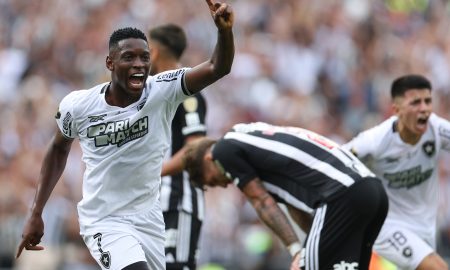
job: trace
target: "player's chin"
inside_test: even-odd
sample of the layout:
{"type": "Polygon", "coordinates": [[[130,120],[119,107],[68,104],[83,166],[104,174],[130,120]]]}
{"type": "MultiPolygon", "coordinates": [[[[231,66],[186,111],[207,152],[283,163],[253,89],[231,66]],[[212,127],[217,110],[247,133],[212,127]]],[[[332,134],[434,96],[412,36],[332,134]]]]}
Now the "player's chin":
{"type": "Polygon", "coordinates": [[[128,86],[128,90],[131,95],[140,95],[142,92],[144,88],[144,84],[137,84],[129,83],[128,86]]]}
{"type": "Polygon", "coordinates": [[[418,135],[422,135],[426,132],[427,128],[428,125],[426,124],[419,124],[415,126],[415,130],[418,135]]]}

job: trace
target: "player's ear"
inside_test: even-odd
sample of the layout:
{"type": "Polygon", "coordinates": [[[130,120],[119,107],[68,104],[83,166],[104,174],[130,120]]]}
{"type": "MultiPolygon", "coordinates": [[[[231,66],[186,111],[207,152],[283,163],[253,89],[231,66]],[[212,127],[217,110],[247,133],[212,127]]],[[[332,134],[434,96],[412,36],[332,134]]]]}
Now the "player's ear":
{"type": "Polygon", "coordinates": [[[391,108],[391,109],[394,114],[398,114],[398,113],[400,109],[400,100],[397,98],[395,98],[392,103],[391,108]]]}
{"type": "Polygon", "coordinates": [[[157,59],[159,55],[159,51],[158,46],[154,45],[150,45],[150,49],[149,47],[150,52],[150,56],[151,62],[153,62],[157,59]]]}
{"type": "Polygon", "coordinates": [[[204,156],[204,161],[212,161],[213,159],[211,151],[207,151],[204,156]]]}
{"type": "Polygon", "coordinates": [[[113,71],[114,68],[113,63],[113,62],[110,56],[108,55],[106,58],[106,66],[108,70],[113,71]]]}

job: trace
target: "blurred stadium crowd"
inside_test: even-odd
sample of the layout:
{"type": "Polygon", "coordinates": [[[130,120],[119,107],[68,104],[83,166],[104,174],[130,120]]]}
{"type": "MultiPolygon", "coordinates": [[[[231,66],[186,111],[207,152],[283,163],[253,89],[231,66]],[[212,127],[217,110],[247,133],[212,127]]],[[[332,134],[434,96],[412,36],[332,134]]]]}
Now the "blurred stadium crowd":
{"type": "MultiPolygon", "coordinates": [[[[236,13],[235,27],[236,55],[231,74],[206,90],[209,134],[216,138],[236,122],[261,120],[276,124],[294,125],[311,129],[341,142],[348,140],[357,132],[379,122],[391,113],[389,90],[392,79],[406,73],[421,73],[433,82],[434,109],[440,115],[450,120],[450,3],[446,0],[229,0],[236,13]]],[[[46,224],[44,240],[45,252],[27,252],[17,261],[13,260],[22,229],[23,222],[33,197],[42,159],[52,131],[56,126],[53,116],[62,97],[71,91],[109,80],[105,64],[109,34],[116,28],[131,25],[146,31],[150,26],[171,22],[179,24],[187,31],[189,45],[183,61],[187,66],[199,63],[209,56],[215,42],[215,28],[203,0],[38,0],[0,0],[0,269],[66,269],[98,269],[78,234],[76,204],[81,195],[82,162],[80,148],[74,144],[64,175],[47,205],[44,217],[46,224]]],[[[200,248],[199,264],[216,263],[228,269],[283,269],[290,263],[283,246],[258,222],[255,214],[235,188],[230,187],[226,191],[212,189],[207,192],[207,213],[200,248]]],[[[441,169],[441,200],[439,250],[444,257],[450,257],[450,170],[450,157],[444,157],[441,169]]]]}

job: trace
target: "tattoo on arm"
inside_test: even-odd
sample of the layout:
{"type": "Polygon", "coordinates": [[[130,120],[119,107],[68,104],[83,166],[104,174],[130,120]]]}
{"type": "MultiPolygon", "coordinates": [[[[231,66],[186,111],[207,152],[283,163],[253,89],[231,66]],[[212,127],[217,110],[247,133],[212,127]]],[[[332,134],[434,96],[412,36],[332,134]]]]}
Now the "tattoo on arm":
{"type": "MultiPolygon", "coordinates": [[[[257,199],[252,200],[252,203],[260,218],[282,241],[286,246],[297,241],[299,241],[287,217],[270,194],[265,192],[257,199]]],[[[265,189],[260,181],[257,181],[257,185],[258,185],[263,189],[265,189]]]]}

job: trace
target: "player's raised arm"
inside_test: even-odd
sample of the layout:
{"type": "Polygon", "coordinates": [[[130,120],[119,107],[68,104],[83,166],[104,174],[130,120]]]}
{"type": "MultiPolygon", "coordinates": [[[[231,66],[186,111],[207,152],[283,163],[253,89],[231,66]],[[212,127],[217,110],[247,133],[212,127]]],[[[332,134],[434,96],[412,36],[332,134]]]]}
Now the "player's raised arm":
{"type": "Polygon", "coordinates": [[[210,59],[194,67],[185,74],[185,83],[188,90],[192,93],[196,93],[226,75],[230,72],[234,56],[234,42],[232,28],[234,20],[234,14],[230,6],[226,3],[214,2],[211,0],[206,0],[212,17],[218,30],[218,36],[215,49],[210,59]]]}

